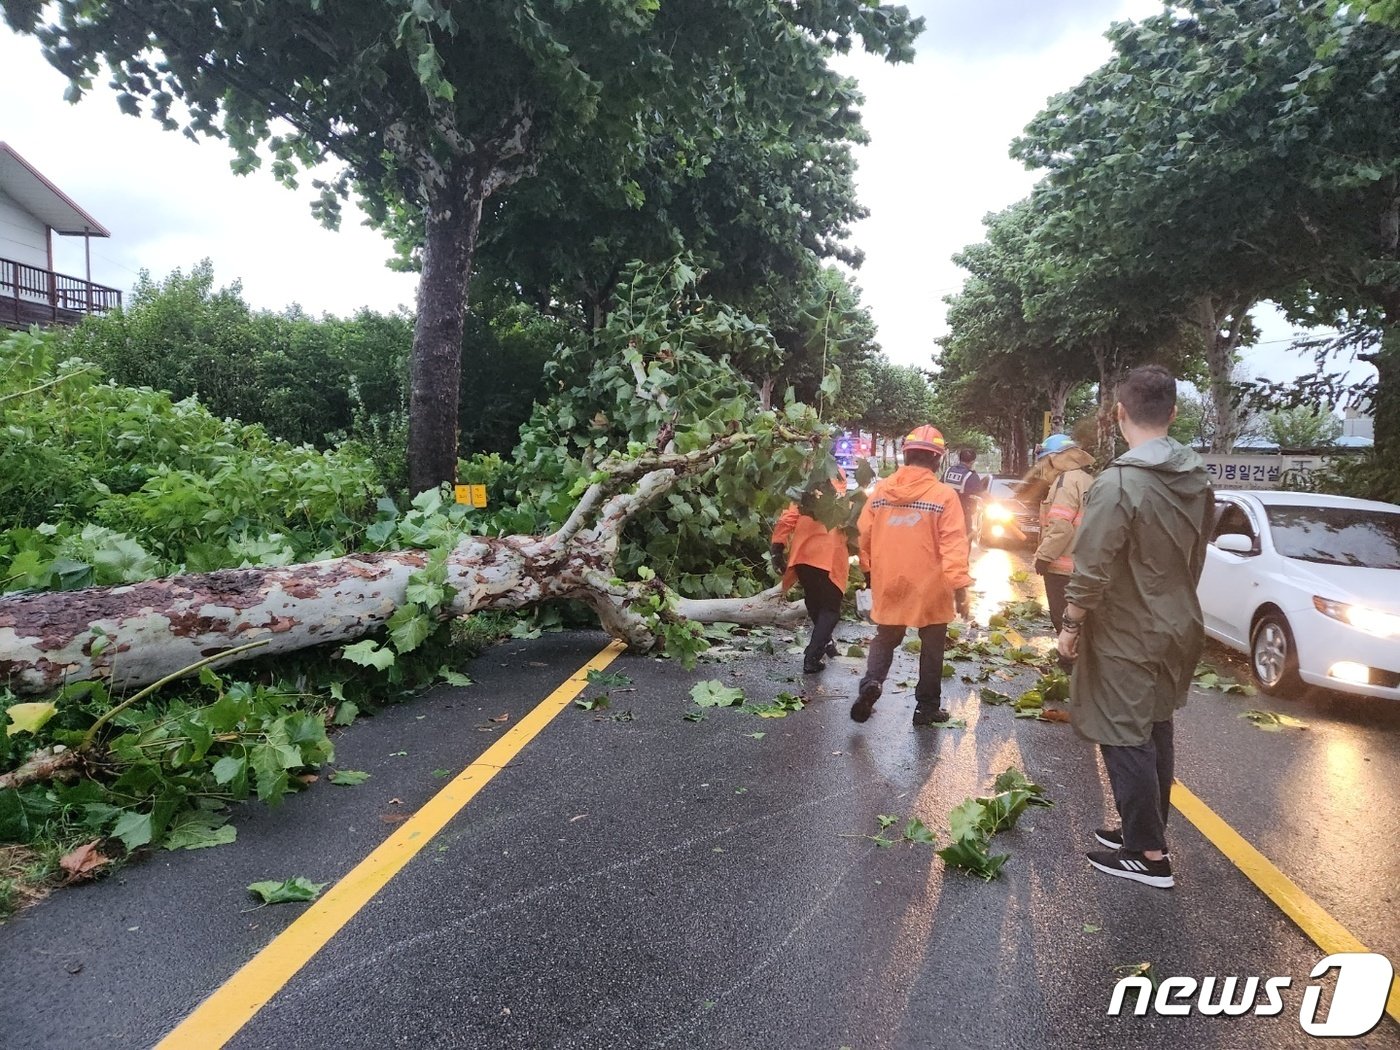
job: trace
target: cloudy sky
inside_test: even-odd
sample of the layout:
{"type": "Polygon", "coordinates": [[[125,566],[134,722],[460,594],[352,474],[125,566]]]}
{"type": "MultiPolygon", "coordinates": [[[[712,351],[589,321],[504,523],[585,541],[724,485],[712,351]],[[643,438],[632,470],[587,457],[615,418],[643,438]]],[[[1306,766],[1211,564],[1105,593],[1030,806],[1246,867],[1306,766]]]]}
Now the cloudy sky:
{"type": "MultiPolygon", "coordinates": [[[[915,0],[907,5],[928,22],[914,64],[894,67],[861,55],[841,59],[842,70],[859,78],[866,97],[864,117],[873,141],[860,151],[860,193],[871,214],[853,233],[867,260],[857,276],[890,358],[925,367],[944,328],[942,297],[962,284],[950,255],[981,236],[981,218],[1025,195],[1036,177],[1007,155],[1008,145],[1051,95],[1074,84],[1110,55],[1102,33],[1114,21],[1152,14],[1160,5],[1153,0],[915,0]]],[[[76,106],[62,101],[66,81],[42,59],[36,41],[14,35],[0,22],[0,98],[25,100],[0,111],[0,141],[6,141],[112,231],[112,239],[93,243],[94,280],[127,290],[143,268],[158,277],[209,256],[220,284],[239,280],[250,303],[275,310],[296,302],[314,313],[347,314],[364,305],[387,311],[413,302],[415,278],[385,269],[386,244],[348,209],[341,232],[324,231],[309,215],[309,192],[291,193],[262,172],[242,178],[230,174],[226,147],[162,131],[152,119],[123,116],[107,90],[98,89],[76,106]]],[[[1290,327],[1265,312],[1263,343],[1245,362],[1250,371],[1283,380],[1310,369],[1285,349],[1290,327]]],[[[56,238],[56,269],[80,275],[84,268],[81,239],[56,238]]]]}

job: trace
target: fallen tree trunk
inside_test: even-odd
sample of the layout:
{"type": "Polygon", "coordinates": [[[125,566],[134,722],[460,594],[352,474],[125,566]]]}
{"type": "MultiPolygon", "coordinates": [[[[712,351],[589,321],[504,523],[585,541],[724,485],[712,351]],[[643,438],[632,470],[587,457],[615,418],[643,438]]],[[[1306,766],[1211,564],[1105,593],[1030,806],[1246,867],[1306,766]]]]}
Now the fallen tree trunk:
{"type": "MultiPolygon", "coordinates": [[[[230,654],[232,658],[284,654],[320,644],[352,641],[380,629],[404,602],[411,574],[427,565],[430,554],[424,549],[353,555],[291,567],[228,570],[153,580],[130,585],[0,598],[0,681],[18,694],[48,694],[75,680],[105,679],[116,689],[144,686],[216,654],[255,641],[264,641],[255,654],[230,654]]],[[[721,452],[756,439],[740,433],[689,454],[664,453],[615,464],[585,493],[566,525],[550,536],[466,537],[449,553],[446,582],[456,593],[437,613],[442,619],[487,609],[515,610],[554,600],[576,599],[591,606],[607,633],[635,648],[648,649],[656,645],[655,622],[634,609],[637,599],[663,585],[657,582],[616,583],[613,567],[622,529],[636,513],[670,489],[683,474],[709,465],[721,452]]],[[[675,616],[700,622],[795,623],[806,617],[801,605],[784,601],[778,587],[748,599],[674,600],[675,616]]]]}

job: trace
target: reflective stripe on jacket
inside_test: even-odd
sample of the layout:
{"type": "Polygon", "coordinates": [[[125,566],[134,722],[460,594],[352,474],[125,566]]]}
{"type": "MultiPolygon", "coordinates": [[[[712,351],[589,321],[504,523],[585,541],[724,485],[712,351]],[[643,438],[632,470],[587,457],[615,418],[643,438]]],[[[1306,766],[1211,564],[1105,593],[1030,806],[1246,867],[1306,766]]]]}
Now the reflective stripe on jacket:
{"type": "Polygon", "coordinates": [[[1092,457],[1084,450],[1073,448],[1054,456],[1050,463],[1061,471],[1052,485],[1047,500],[1040,505],[1041,538],[1034,560],[1048,562],[1048,571],[1060,575],[1072,575],[1074,568],[1073,551],[1081,519],[1084,500],[1094,479],[1085,468],[1092,463],[1092,457]]]}

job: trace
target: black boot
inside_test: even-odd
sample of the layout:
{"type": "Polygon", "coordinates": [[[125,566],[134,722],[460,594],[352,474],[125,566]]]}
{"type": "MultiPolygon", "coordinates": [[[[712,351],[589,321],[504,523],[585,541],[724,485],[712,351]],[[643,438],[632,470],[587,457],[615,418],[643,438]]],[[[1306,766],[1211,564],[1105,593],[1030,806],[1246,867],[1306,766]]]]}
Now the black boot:
{"type": "Polygon", "coordinates": [[[941,701],[918,701],[912,717],[913,726],[925,726],[947,722],[950,716],[949,712],[941,706],[941,701]]]}
{"type": "Polygon", "coordinates": [[[858,697],[850,712],[850,718],[859,723],[863,723],[868,720],[878,699],[882,692],[882,684],[877,681],[868,680],[862,682],[859,688],[858,697]]]}

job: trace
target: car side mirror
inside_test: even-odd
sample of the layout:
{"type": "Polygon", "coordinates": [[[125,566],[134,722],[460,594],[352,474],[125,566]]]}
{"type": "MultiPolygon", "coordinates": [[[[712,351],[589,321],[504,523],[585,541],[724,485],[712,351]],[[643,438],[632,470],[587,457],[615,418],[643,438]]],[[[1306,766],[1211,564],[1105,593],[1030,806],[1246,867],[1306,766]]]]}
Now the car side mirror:
{"type": "Polygon", "coordinates": [[[1234,533],[1220,535],[1215,541],[1215,545],[1219,550],[1244,555],[1254,554],[1255,549],[1253,540],[1244,534],[1234,533]]]}

